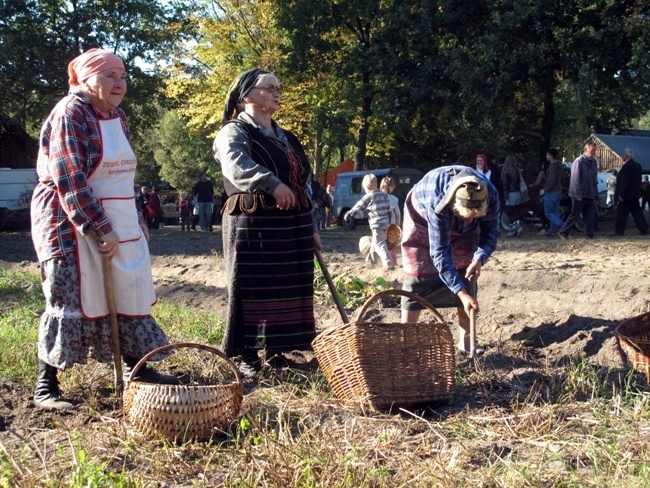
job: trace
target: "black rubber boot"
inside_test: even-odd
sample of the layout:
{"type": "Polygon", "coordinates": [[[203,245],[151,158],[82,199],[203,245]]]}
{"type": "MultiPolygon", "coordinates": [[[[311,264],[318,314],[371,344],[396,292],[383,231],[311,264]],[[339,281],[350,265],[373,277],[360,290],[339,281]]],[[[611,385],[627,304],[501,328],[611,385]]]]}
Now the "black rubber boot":
{"type": "Polygon", "coordinates": [[[239,371],[245,380],[249,381],[256,378],[258,373],[261,369],[262,362],[259,357],[257,350],[253,349],[245,349],[241,356],[241,360],[239,366],[239,371]]]}
{"type": "Polygon", "coordinates": [[[126,356],[122,356],[125,364],[123,372],[123,377],[124,381],[136,381],[149,383],[177,385],[181,383],[176,376],[163,374],[160,373],[146,365],[146,364],[139,369],[135,377],[131,378],[133,370],[139,361],[139,359],[126,356]]]}
{"type": "Polygon", "coordinates": [[[34,394],[34,403],[37,407],[42,408],[58,410],[63,410],[71,408],[75,405],[61,397],[57,376],[58,369],[40,360],[38,360],[38,375],[36,388],[34,394]]]}

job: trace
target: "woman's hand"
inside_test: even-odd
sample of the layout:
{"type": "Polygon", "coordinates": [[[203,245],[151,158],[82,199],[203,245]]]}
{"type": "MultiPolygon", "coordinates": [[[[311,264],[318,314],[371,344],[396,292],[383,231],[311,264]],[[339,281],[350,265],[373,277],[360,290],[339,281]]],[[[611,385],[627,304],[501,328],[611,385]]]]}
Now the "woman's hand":
{"type": "Polygon", "coordinates": [[[296,202],[295,195],[288,186],[283,183],[280,183],[273,192],[272,195],[276,201],[276,207],[281,210],[286,210],[294,206],[296,202]]]}
{"type": "Polygon", "coordinates": [[[119,242],[119,237],[115,231],[112,231],[100,237],[97,237],[98,247],[101,256],[106,257],[110,259],[117,253],[119,242]]]}
{"type": "Polygon", "coordinates": [[[465,277],[470,280],[473,276],[476,279],[478,279],[480,275],[481,271],[482,265],[481,261],[477,260],[471,263],[467,268],[465,277]]]}
{"type": "Polygon", "coordinates": [[[322,250],[322,243],[320,235],[318,232],[314,232],[314,244],[315,248],[319,250],[319,251],[322,250]]]}
{"type": "Polygon", "coordinates": [[[479,311],[479,305],[477,300],[473,297],[467,291],[463,289],[458,292],[458,296],[462,303],[465,313],[469,316],[472,309],[479,311]]]}

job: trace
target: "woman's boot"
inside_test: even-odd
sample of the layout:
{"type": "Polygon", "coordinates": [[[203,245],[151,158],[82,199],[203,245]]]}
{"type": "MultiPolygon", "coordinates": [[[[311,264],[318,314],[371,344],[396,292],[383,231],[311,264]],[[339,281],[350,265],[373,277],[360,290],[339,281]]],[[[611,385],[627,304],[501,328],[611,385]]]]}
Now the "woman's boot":
{"type": "Polygon", "coordinates": [[[34,404],[38,407],[59,410],[65,410],[73,407],[73,404],[62,398],[59,388],[57,376],[57,368],[54,367],[38,359],[38,374],[37,383],[34,395],[34,404]]]}
{"type": "Polygon", "coordinates": [[[123,377],[124,381],[137,381],[149,383],[177,385],[180,383],[176,376],[170,375],[162,374],[151,368],[145,364],[137,371],[136,376],[132,378],[133,370],[139,361],[140,359],[127,356],[123,356],[123,358],[125,365],[123,373],[123,377]]]}

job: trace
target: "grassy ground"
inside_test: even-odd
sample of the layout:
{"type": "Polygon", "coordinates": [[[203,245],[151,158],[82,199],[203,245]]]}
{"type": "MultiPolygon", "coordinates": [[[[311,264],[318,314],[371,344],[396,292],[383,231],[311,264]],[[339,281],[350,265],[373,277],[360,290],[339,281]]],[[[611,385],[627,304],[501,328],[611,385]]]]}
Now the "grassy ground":
{"type": "MultiPolygon", "coordinates": [[[[11,388],[21,417],[0,424],[0,486],[92,487],[215,486],[240,487],[504,487],[650,487],[650,399],[644,378],[632,372],[606,370],[577,358],[562,366],[541,366],[531,387],[521,391],[508,391],[498,376],[496,358],[489,356],[460,363],[457,376],[458,398],[455,405],[418,410],[375,413],[341,405],[334,397],[320,372],[287,368],[268,372],[258,386],[247,393],[241,416],[226,434],[203,443],[172,444],[158,439],[141,439],[122,418],[110,390],[110,369],[94,363],[62,375],[64,390],[76,390],[94,381],[108,388],[100,391],[109,399],[102,403],[88,402],[70,414],[43,413],[27,407],[35,373],[35,345],[42,300],[38,277],[21,271],[0,272],[0,379],[11,388]]],[[[172,341],[218,343],[222,333],[221,318],[162,301],[155,307],[154,315],[164,323],[172,341]]],[[[521,348],[500,352],[514,361],[532,361],[521,348]]]]}

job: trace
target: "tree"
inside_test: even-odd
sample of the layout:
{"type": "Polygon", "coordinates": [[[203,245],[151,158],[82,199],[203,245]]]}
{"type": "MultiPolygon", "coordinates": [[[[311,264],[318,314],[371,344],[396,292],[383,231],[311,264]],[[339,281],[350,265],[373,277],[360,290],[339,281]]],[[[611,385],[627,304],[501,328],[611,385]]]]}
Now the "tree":
{"type": "Polygon", "coordinates": [[[170,78],[166,95],[177,102],[179,115],[188,121],[191,128],[209,128],[215,134],[220,127],[224,103],[229,86],[238,73],[257,66],[275,72],[280,65],[278,46],[281,40],[274,26],[272,11],[272,2],[261,2],[254,0],[213,0],[197,19],[197,36],[192,45],[173,58],[171,66],[167,70],[170,78]]]}
{"type": "MultiPolygon", "coordinates": [[[[449,1],[443,2],[443,11],[448,20],[451,37],[446,50],[450,77],[457,84],[459,97],[466,105],[460,112],[461,118],[471,121],[470,126],[486,134],[482,139],[488,144],[529,156],[534,162],[543,156],[556,139],[568,140],[556,128],[556,110],[559,103],[565,116],[570,105],[578,110],[575,128],[596,126],[623,127],[649,105],[648,37],[647,33],[648,3],[637,0],[610,1],[602,0],[557,2],[550,0],[506,0],[499,2],[473,4],[449,1]],[[484,20],[478,21],[476,13],[484,20]],[[502,138],[510,134],[510,140],[502,138]]],[[[588,134],[581,133],[574,136],[582,143],[588,134]]]]}
{"type": "Polygon", "coordinates": [[[164,6],[155,0],[133,0],[116,2],[105,0],[7,0],[0,5],[0,99],[4,111],[25,127],[33,135],[37,134],[42,122],[51,108],[67,91],[67,64],[83,51],[93,47],[101,47],[116,53],[123,59],[131,80],[130,92],[124,104],[128,111],[129,105],[140,104],[142,108],[137,113],[138,117],[130,121],[136,129],[151,122],[154,116],[152,100],[160,90],[160,78],[153,73],[145,73],[143,66],[169,54],[186,33],[190,25],[186,19],[194,2],[173,1],[164,6]]]}
{"type": "Polygon", "coordinates": [[[154,138],[157,142],[153,152],[156,161],[160,167],[160,176],[174,187],[184,192],[189,192],[204,171],[213,181],[221,179],[221,172],[213,157],[211,140],[206,133],[193,133],[175,111],[169,110],[162,115],[160,123],[156,129],[154,138]]]}
{"type": "Polygon", "coordinates": [[[316,174],[353,139],[357,169],[367,165],[405,165],[427,169],[443,163],[452,152],[468,158],[481,151],[499,154],[513,153],[534,167],[551,144],[572,145],[583,141],[590,126],[597,124],[620,128],[648,109],[648,6],[642,0],[566,0],[513,0],[466,2],[447,0],[428,2],[405,0],[400,2],[305,0],[225,0],[213,3],[215,13],[204,21],[192,63],[176,76],[179,98],[192,101],[181,108],[181,115],[190,117],[190,127],[207,126],[217,129],[226,88],[237,72],[257,65],[276,72],[286,87],[279,121],[308,143],[316,174]]]}
{"type": "Polygon", "coordinates": [[[340,100],[354,110],[357,127],[354,146],[355,169],[362,169],[365,164],[368,138],[372,122],[373,106],[382,89],[381,79],[378,68],[386,54],[376,39],[387,20],[386,15],[390,6],[375,0],[345,0],[338,2],[314,0],[300,1],[278,0],[277,22],[286,32],[290,43],[287,61],[293,70],[314,75],[321,73],[335,73],[344,88],[339,93],[340,100]]]}
{"type": "Polygon", "coordinates": [[[326,74],[314,79],[294,70],[286,63],[284,34],[276,24],[274,14],[276,9],[274,2],[262,2],[251,0],[222,0],[211,2],[211,9],[204,12],[198,20],[199,32],[196,45],[188,50],[186,56],[178,57],[169,71],[171,77],[167,92],[178,104],[178,112],[192,130],[208,131],[214,135],[220,129],[224,102],[228,88],[237,74],[255,66],[274,72],[285,88],[282,97],[282,108],[275,116],[279,124],[295,133],[314,160],[314,174],[320,174],[322,164],[334,154],[333,148],[338,147],[347,134],[346,116],[339,105],[333,106],[331,102],[336,91],[326,74]]]}

